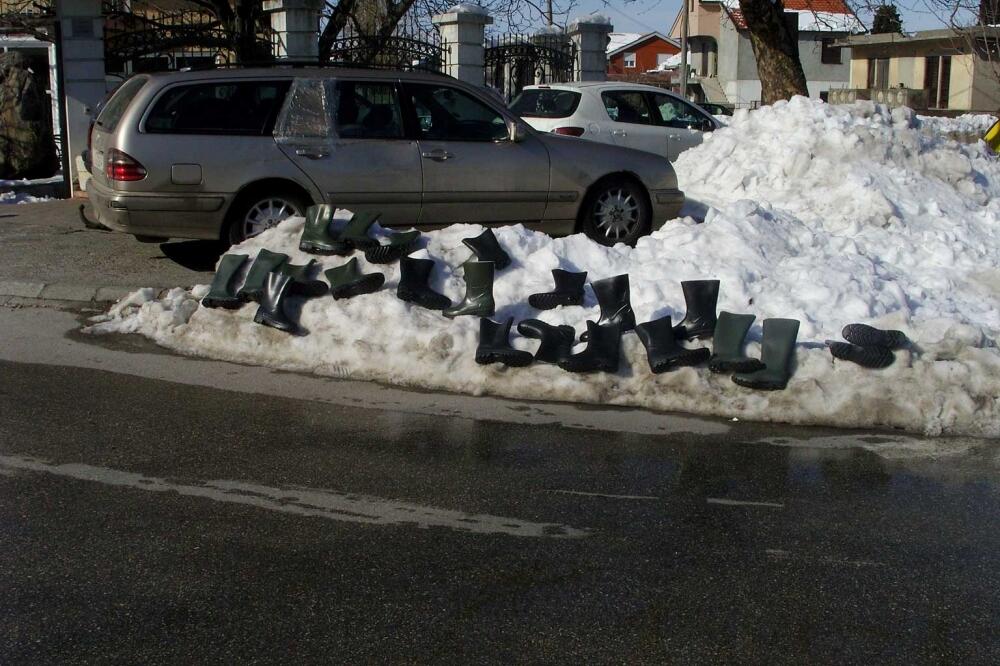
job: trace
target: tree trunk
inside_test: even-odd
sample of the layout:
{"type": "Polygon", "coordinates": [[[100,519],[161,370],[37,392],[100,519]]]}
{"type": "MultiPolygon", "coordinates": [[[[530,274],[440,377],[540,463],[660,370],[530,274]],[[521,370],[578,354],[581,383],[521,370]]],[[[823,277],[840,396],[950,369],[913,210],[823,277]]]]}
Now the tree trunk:
{"type": "Polygon", "coordinates": [[[781,0],[739,0],[740,9],[747,25],[762,87],[762,103],[768,104],[797,95],[808,96],[807,84],[798,53],[797,31],[793,32],[785,21],[784,8],[781,0]]]}

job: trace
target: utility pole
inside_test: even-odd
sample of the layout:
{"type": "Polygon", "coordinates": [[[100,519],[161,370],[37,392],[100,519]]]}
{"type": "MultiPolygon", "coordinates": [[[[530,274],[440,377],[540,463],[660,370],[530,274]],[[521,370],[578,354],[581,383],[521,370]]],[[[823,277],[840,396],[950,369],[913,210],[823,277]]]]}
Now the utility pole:
{"type": "Polygon", "coordinates": [[[688,40],[690,4],[691,0],[684,0],[684,11],[682,16],[681,33],[681,65],[680,69],[681,73],[680,92],[681,97],[687,100],[688,74],[688,40]]]}
{"type": "Polygon", "coordinates": [[[547,22],[549,26],[553,26],[553,4],[552,0],[547,0],[547,22]]]}

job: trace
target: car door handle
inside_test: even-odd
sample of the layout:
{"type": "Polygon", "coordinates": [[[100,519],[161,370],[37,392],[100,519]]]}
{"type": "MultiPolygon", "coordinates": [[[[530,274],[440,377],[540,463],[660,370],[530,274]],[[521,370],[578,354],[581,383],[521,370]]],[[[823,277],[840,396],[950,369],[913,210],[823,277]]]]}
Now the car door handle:
{"type": "Polygon", "coordinates": [[[327,157],[329,153],[319,150],[303,148],[299,148],[294,151],[297,156],[305,157],[309,159],[321,159],[327,157]]]}
{"type": "Polygon", "coordinates": [[[442,149],[434,149],[436,150],[422,152],[421,156],[426,159],[431,159],[437,161],[444,161],[455,156],[451,153],[442,149]]]}

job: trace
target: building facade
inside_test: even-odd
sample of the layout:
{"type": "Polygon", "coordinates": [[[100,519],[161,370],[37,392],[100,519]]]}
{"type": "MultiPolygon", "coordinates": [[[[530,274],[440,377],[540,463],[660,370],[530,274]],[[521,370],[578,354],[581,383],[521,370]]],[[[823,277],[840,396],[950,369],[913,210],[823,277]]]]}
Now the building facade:
{"type": "Polygon", "coordinates": [[[679,43],[658,32],[642,33],[611,33],[608,48],[608,74],[620,76],[637,75],[661,69],[668,65],[670,58],[680,52],[679,43]]]}

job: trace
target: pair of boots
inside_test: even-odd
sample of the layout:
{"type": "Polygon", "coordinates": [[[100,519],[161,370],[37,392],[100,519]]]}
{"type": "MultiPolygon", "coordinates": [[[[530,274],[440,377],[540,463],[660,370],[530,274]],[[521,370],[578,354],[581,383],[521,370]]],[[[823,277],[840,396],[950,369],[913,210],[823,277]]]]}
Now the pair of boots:
{"type": "Polygon", "coordinates": [[[503,323],[494,321],[483,316],[480,320],[480,337],[475,356],[476,363],[482,365],[497,363],[512,367],[523,367],[529,365],[534,358],[531,353],[513,348],[509,342],[509,332],[513,322],[513,318],[507,318],[503,323]]]}
{"type": "Polygon", "coordinates": [[[713,351],[709,361],[710,371],[717,373],[733,373],[732,380],[743,387],[766,390],[780,390],[786,388],[791,372],[791,367],[799,325],[798,320],[774,318],[764,320],[761,356],[759,360],[745,356],[743,349],[746,335],[756,317],[750,314],[735,314],[723,311],[719,314],[713,337],[713,351]]]}
{"type": "Polygon", "coordinates": [[[668,315],[652,321],[640,324],[635,327],[636,333],[647,352],[647,358],[650,369],[653,373],[658,374],[677,367],[698,365],[709,359],[710,351],[706,348],[687,349],[681,345],[676,335],[677,327],[673,326],[671,317],[668,315]]]}
{"type": "Polygon", "coordinates": [[[336,207],[329,204],[322,204],[309,207],[306,212],[305,222],[299,245],[301,251],[323,255],[348,255],[355,249],[365,251],[380,244],[367,235],[369,228],[380,218],[380,213],[362,212],[355,214],[339,232],[332,232],[331,227],[336,207]]]}
{"type": "Polygon", "coordinates": [[[619,368],[621,331],[617,324],[598,325],[594,322],[588,321],[589,340],[586,349],[576,354],[571,353],[576,332],[569,326],[554,326],[536,319],[525,320],[519,323],[518,330],[523,336],[540,340],[540,344],[535,354],[515,349],[509,344],[509,332],[514,319],[508,318],[503,324],[483,317],[480,326],[480,341],[476,353],[476,362],[480,364],[499,363],[513,367],[523,367],[534,361],[555,364],[565,370],[578,373],[599,371],[615,373],[619,368]]]}
{"type": "Polygon", "coordinates": [[[828,340],[826,342],[833,356],[838,359],[849,361],[870,369],[879,369],[891,366],[895,359],[893,350],[904,347],[908,342],[906,335],[899,330],[882,330],[863,324],[849,324],[842,329],[842,335],[848,342],[843,342],[828,340]]]}

